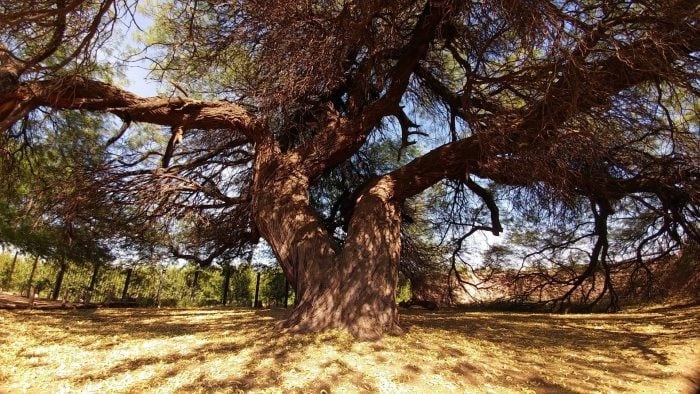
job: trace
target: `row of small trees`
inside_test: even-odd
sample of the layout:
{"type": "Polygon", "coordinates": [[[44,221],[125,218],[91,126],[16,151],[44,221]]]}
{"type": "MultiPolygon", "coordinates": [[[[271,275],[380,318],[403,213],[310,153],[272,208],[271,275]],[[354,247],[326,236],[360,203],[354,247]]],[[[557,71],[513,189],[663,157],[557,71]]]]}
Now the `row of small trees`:
{"type": "Polygon", "coordinates": [[[107,264],[88,265],[69,263],[62,269],[62,265],[51,260],[39,259],[11,251],[0,252],[0,289],[27,296],[32,286],[37,297],[59,299],[72,302],[117,303],[125,302],[141,306],[177,307],[215,305],[253,306],[257,300],[257,305],[272,306],[284,306],[294,302],[293,291],[287,284],[281,270],[275,267],[255,267],[247,262],[236,266],[198,268],[192,265],[172,265],[154,264],[125,267],[107,264]]]}

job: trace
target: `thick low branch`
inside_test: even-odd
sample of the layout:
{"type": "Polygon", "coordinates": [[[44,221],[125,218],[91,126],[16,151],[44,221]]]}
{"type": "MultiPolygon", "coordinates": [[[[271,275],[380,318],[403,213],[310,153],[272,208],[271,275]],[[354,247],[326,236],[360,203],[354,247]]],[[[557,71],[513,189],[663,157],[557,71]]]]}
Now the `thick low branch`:
{"type": "Polygon", "coordinates": [[[429,187],[442,180],[448,178],[462,179],[469,172],[476,171],[483,152],[477,137],[470,137],[441,146],[397,169],[389,174],[396,186],[393,198],[402,201],[421,192],[429,187]]]}
{"type": "Polygon", "coordinates": [[[78,77],[66,77],[46,81],[21,83],[16,89],[3,96],[1,101],[28,103],[34,108],[42,106],[58,109],[71,109],[110,113],[137,122],[143,122],[168,126],[181,126],[185,129],[229,129],[244,135],[252,141],[258,141],[265,135],[266,131],[255,118],[239,105],[224,101],[203,101],[177,97],[173,98],[155,97],[143,98],[110,84],[78,77]]]}

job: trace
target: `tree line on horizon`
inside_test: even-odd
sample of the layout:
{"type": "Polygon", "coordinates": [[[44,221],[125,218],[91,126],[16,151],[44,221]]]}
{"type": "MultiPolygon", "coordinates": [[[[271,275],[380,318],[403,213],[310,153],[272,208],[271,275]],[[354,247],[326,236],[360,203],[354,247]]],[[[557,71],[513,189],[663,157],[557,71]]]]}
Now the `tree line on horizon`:
{"type": "Polygon", "coordinates": [[[0,254],[0,290],[27,297],[31,288],[37,298],[50,299],[75,303],[111,304],[140,307],[190,307],[224,305],[244,307],[254,307],[257,287],[259,306],[280,307],[294,305],[294,295],[279,268],[267,266],[256,266],[246,263],[221,267],[213,266],[203,268],[188,264],[142,264],[125,267],[108,264],[69,264],[60,283],[56,280],[62,267],[58,264],[7,250],[0,254]],[[259,272],[260,282],[256,283],[259,272]]]}

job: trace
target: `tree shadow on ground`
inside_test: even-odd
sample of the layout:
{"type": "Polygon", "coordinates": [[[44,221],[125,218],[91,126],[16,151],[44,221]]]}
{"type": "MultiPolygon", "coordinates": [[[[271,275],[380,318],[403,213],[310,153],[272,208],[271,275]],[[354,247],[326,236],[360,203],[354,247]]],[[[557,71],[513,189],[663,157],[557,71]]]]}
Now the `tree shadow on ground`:
{"type": "MultiPolygon", "coordinates": [[[[538,392],[586,392],[600,390],[600,379],[606,380],[605,390],[630,391],[622,382],[660,381],[669,377],[665,368],[672,364],[673,358],[668,346],[682,343],[683,338],[697,338],[698,308],[632,315],[559,315],[441,311],[435,312],[410,311],[401,315],[402,322],[411,329],[402,337],[386,337],[378,342],[356,342],[345,332],[329,331],[318,334],[286,335],[280,331],[279,324],[289,311],[283,310],[218,309],[182,310],[96,310],[25,312],[9,312],[14,324],[37,334],[33,342],[14,354],[29,369],[31,362],[49,370],[56,365],[56,355],[38,350],[59,344],[70,351],[82,351],[97,358],[93,364],[66,364],[67,372],[52,379],[77,391],[150,391],[167,387],[166,391],[194,392],[287,390],[292,392],[373,391],[388,387],[430,388],[437,381],[445,391],[462,391],[495,383],[496,387],[531,388],[538,392]]],[[[691,386],[697,377],[696,370],[685,377],[691,386]]]]}
{"type": "MultiPolygon", "coordinates": [[[[626,315],[577,315],[573,316],[499,312],[480,312],[454,313],[448,310],[429,313],[423,312],[408,312],[403,319],[411,329],[423,332],[438,332],[445,336],[469,338],[474,341],[485,341],[499,348],[501,352],[515,354],[508,376],[515,377],[546,392],[567,392],[571,391],[539,376],[529,376],[525,378],[518,371],[518,364],[526,363],[540,367],[544,374],[554,366],[551,358],[539,361],[530,356],[548,348],[556,348],[559,353],[571,355],[569,362],[575,363],[581,370],[618,376],[624,380],[638,381],[668,378],[668,373],[659,371],[658,366],[670,366],[670,356],[665,349],[670,345],[680,345],[685,338],[697,338],[700,328],[697,308],[671,308],[655,310],[642,316],[626,315]],[[629,360],[612,359],[624,351],[631,356],[629,360]]],[[[442,357],[452,357],[461,355],[452,348],[439,348],[427,347],[426,352],[438,351],[442,357]]],[[[582,382],[580,389],[584,392],[596,389],[595,382],[582,382]]],[[[626,387],[611,385],[611,389],[624,391],[626,387]]]]}
{"type": "MultiPolygon", "coordinates": [[[[113,314],[87,311],[47,314],[47,318],[57,325],[65,318],[73,319],[74,328],[70,329],[72,336],[99,336],[146,340],[165,339],[180,336],[193,335],[219,339],[224,332],[230,338],[243,338],[242,342],[214,341],[161,356],[148,356],[127,358],[99,371],[86,373],[70,379],[72,383],[80,385],[91,381],[107,379],[116,375],[131,373],[157,365],[159,371],[141,385],[154,386],[181,373],[192,360],[203,363],[222,357],[234,357],[242,351],[253,348],[255,356],[237,369],[242,373],[234,373],[224,379],[217,379],[200,372],[192,381],[179,387],[183,392],[229,390],[261,390],[275,387],[281,382],[276,369],[291,369],[302,360],[302,355],[312,345],[320,343],[317,335],[279,335],[279,324],[288,312],[280,310],[244,310],[210,309],[194,311],[190,310],[177,311],[135,310],[125,319],[122,313],[113,314]],[[258,367],[266,362],[277,367],[274,371],[258,367]]],[[[316,390],[349,378],[356,382],[367,391],[375,387],[365,382],[362,375],[338,359],[324,364],[323,369],[337,369],[322,380],[314,379],[301,388],[316,390]]],[[[88,348],[94,350],[109,350],[120,346],[120,340],[106,341],[98,340],[88,348]]],[[[340,333],[324,333],[322,342],[337,344],[342,342],[339,338],[340,333]]]]}

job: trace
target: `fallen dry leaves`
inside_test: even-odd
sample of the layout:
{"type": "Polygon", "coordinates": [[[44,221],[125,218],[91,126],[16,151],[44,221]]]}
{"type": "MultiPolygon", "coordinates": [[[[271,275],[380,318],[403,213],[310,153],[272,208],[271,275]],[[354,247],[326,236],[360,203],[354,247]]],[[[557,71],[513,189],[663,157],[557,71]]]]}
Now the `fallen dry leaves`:
{"type": "Polygon", "coordinates": [[[344,332],[332,331],[319,334],[283,335],[276,326],[287,312],[283,310],[218,309],[156,310],[0,311],[0,392],[15,392],[322,392],[451,393],[460,392],[576,392],[693,392],[700,381],[700,306],[649,309],[633,313],[585,315],[556,315],[444,310],[433,312],[411,310],[400,317],[409,331],[401,337],[387,337],[377,342],[357,342],[344,332]]]}

